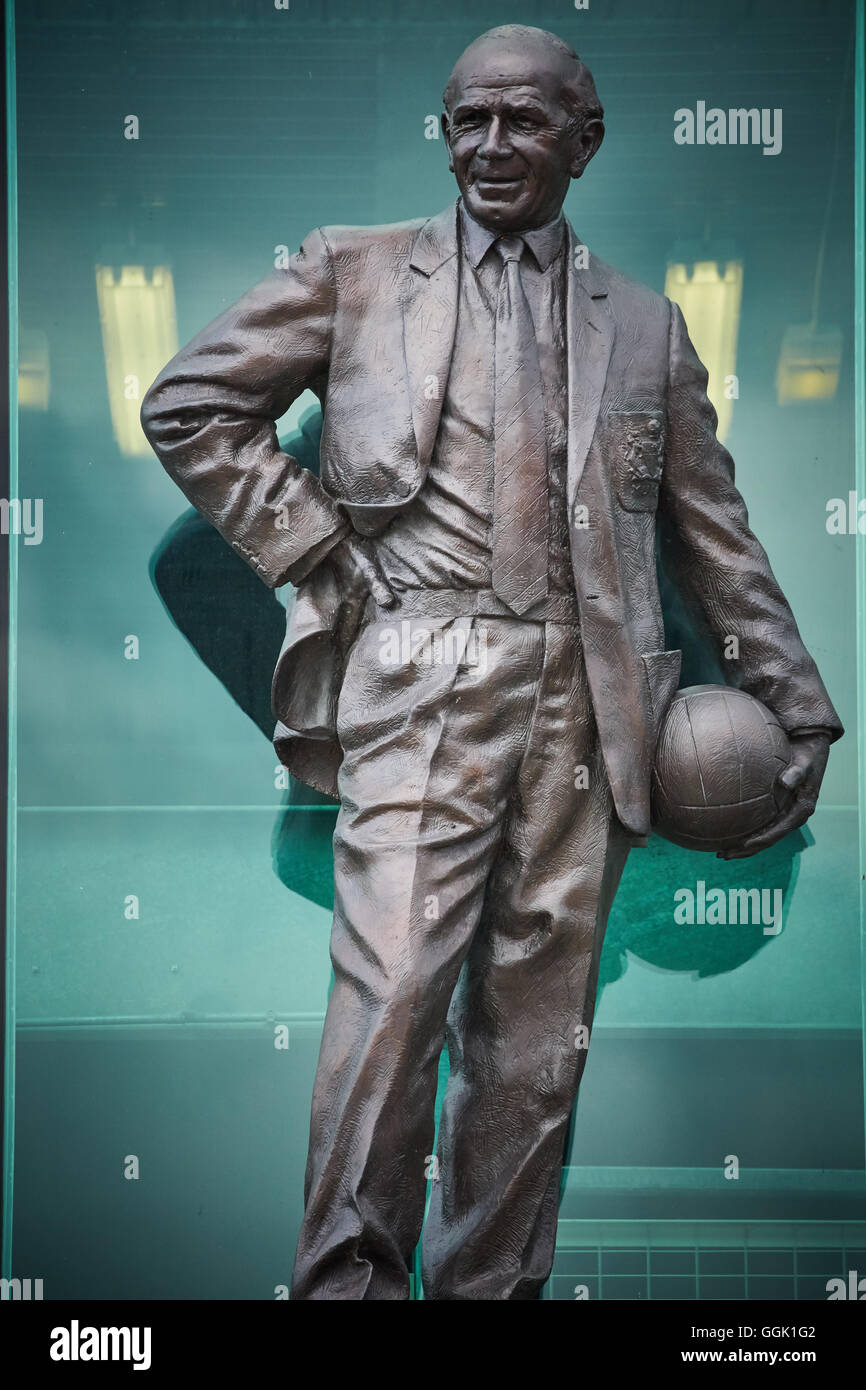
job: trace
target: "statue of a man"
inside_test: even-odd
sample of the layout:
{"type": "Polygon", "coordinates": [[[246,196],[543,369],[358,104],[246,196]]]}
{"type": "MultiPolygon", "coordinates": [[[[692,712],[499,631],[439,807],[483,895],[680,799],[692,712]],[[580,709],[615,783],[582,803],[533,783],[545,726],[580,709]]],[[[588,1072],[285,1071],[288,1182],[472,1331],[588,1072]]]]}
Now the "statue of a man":
{"type": "Polygon", "coordinates": [[[581,176],[603,140],[602,109],[589,70],[563,41],[540,29],[509,26],[484,33],[460,56],[445,89],[442,129],[461,197],[437,216],[389,226],[316,228],[291,261],[206,327],[163,371],[145,398],[141,421],[159,458],[189,499],[269,586],[296,586],[273,688],[279,756],[302,781],[337,795],[333,975],[313,1099],[305,1207],[291,1292],[294,1299],[405,1299],[433,1166],[432,1200],[422,1242],[425,1297],[451,1300],[536,1298],[552,1267],[564,1141],[586,1055],[604,926],[630,848],[650,831],[650,769],[658,730],[678,681],[681,653],[665,649],[655,558],[656,525],[665,525],[675,578],[721,651],[730,633],[741,638],[729,680],[768,704],[793,742],[786,811],[733,853],[752,854],[804,822],[814,809],[829,747],[842,728],[734,487],[732,459],[718,441],[703,370],[676,305],[595,259],[560,211],[571,180],[581,176]],[[321,481],[279,450],[274,423],[306,387],[322,400],[321,481]],[[432,1153],[438,1061],[447,1035],[450,1070],[435,1157],[432,1153]]]}

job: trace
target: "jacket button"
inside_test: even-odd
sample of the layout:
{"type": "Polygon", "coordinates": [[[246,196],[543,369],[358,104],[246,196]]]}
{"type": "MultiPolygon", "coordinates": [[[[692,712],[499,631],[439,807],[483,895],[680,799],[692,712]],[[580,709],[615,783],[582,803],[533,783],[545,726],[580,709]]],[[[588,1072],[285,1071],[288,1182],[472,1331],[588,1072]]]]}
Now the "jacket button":
{"type": "Polygon", "coordinates": [[[411,484],[406,481],[399,481],[396,485],[396,491],[399,496],[406,497],[410,495],[413,489],[411,484]]]}

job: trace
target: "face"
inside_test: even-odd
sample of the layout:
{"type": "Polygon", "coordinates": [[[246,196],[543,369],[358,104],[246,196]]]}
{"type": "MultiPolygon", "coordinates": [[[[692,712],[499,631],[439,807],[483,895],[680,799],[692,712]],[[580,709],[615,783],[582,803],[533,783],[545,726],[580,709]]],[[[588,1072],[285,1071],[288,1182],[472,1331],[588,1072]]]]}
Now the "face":
{"type": "Polygon", "coordinates": [[[450,114],[442,117],[443,132],[449,151],[449,165],[456,177],[467,211],[486,227],[499,232],[514,232],[542,226],[558,215],[571,179],[579,177],[600,143],[603,127],[595,120],[576,135],[569,129],[569,113],[562,101],[563,81],[570,75],[556,55],[518,54],[496,44],[463,55],[457,66],[450,114]]]}

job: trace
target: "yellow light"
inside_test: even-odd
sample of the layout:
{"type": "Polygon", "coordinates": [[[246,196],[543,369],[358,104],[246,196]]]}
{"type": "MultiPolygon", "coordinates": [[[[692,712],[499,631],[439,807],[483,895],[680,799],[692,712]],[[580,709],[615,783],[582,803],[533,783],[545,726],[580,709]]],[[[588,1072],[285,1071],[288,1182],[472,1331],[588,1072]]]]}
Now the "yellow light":
{"type": "Polygon", "coordinates": [[[718,415],[717,436],[724,442],[730,427],[734,400],[738,394],[736,378],[736,360],[743,277],[742,261],[730,259],[724,262],[697,260],[690,266],[677,260],[668,265],[664,293],[680,307],[697,354],[707,369],[709,378],[707,393],[718,415]]]}
{"type": "Polygon", "coordinates": [[[106,369],[106,376],[114,436],[123,454],[141,457],[150,456],[151,450],[140,427],[139,416],[141,398],[160,370],[176,352],[178,347],[173,279],[169,267],[128,264],[116,271],[113,265],[96,266],[96,283],[106,369]]]}
{"type": "Polygon", "coordinates": [[[784,405],[805,400],[828,400],[835,395],[839,381],[842,347],[842,330],[834,327],[819,329],[810,325],[793,325],[788,327],[783,338],[776,378],[778,403],[784,405]]]}
{"type": "Polygon", "coordinates": [[[45,332],[22,329],[19,335],[18,366],[18,403],[21,408],[28,409],[47,410],[50,396],[50,373],[48,340],[45,332]]]}

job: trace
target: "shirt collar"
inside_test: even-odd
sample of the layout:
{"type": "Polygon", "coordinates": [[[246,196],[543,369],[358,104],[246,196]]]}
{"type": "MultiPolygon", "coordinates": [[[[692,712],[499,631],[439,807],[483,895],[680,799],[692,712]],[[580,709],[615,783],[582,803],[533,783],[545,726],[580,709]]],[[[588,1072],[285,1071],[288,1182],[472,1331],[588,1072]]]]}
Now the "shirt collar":
{"type": "MultiPolygon", "coordinates": [[[[562,249],[564,230],[564,217],[561,212],[554,220],[539,228],[518,233],[532,252],[541,270],[545,271],[562,249]]],[[[459,206],[461,229],[466,253],[473,267],[476,269],[497,237],[497,233],[482,226],[467,210],[461,198],[459,206]]]]}

